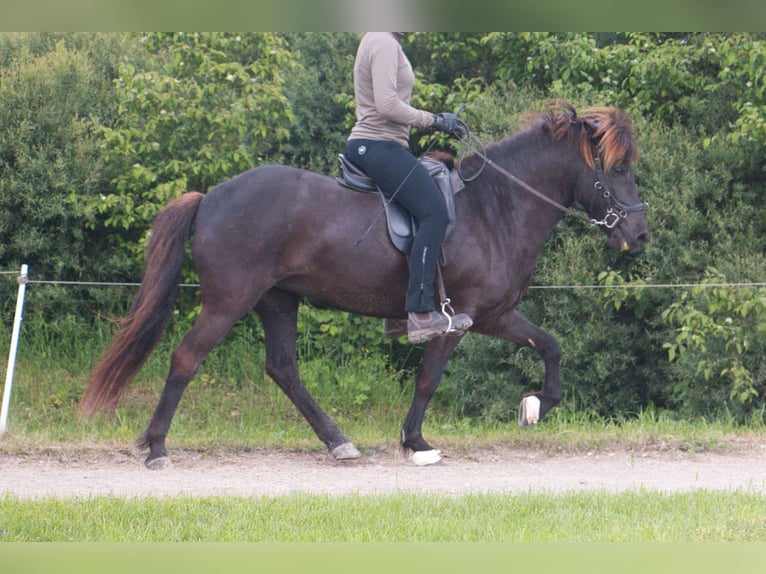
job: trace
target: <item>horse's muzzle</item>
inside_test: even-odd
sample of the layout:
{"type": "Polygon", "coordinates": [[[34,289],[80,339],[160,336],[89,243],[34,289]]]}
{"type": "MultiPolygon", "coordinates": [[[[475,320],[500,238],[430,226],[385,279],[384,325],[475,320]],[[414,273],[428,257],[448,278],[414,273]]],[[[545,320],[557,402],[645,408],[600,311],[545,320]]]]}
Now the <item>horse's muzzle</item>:
{"type": "Polygon", "coordinates": [[[611,248],[617,251],[635,253],[640,252],[647,243],[651,241],[651,233],[645,226],[641,229],[635,232],[631,232],[630,228],[624,228],[620,225],[613,229],[612,233],[607,237],[607,245],[611,248]]]}

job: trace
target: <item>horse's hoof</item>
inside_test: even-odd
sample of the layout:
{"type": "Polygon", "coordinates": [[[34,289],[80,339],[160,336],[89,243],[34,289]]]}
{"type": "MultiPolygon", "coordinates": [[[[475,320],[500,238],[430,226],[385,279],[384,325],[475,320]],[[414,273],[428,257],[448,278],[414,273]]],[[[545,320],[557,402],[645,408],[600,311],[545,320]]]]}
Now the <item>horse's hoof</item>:
{"type": "Polygon", "coordinates": [[[426,451],[414,451],[410,457],[411,462],[417,466],[427,466],[439,463],[442,459],[440,450],[433,449],[426,451]]]}
{"type": "Polygon", "coordinates": [[[168,457],[165,456],[145,461],[145,466],[150,470],[164,470],[172,468],[173,464],[168,457]]]}
{"type": "Polygon", "coordinates": [[[533,425],[538,423],[540,419],[540,407],[541,403],[539,398],[533,395],[522,398],[519,409],[518,424],[522,428],[528,425],[533,425]]]}
{"type": "Polygon", "coordinates": [[[361,454],[351,442],[346,442],[334,448],[330,451],[331,455],[337,460],[344,460],[357,459],[361,457],[361,454]]]}

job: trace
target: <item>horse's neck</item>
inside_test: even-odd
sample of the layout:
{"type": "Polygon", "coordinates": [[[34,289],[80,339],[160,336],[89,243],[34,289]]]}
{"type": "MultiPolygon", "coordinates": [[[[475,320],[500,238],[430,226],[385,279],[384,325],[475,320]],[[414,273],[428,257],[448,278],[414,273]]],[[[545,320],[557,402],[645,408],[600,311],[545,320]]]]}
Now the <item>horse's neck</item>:
{"type": "Polygon", "coordinates": [[[520,142],[513,142],[517,145],[508,145],[506,149],[500,148],[492,154],[491,160],[494,164],[487,165],[485,169],[495,171],[490,180],[490,184],[482,187],[480,193],[486,196],[486,200],[494,204],[493,209],[504,215],[498,219],[500,225],[507,228],[507,232],[514,241],[521,239],[540,248],[563,216],[563,211],[539,198],[534,193],[515,183],[504,171],[517,178],[536,191],[544,195],[561,207],[569,207],[571,200],[569,190],[571,184],[565,160],[560,154],[544,153],[549,150],[531,151],[520,142]]]}

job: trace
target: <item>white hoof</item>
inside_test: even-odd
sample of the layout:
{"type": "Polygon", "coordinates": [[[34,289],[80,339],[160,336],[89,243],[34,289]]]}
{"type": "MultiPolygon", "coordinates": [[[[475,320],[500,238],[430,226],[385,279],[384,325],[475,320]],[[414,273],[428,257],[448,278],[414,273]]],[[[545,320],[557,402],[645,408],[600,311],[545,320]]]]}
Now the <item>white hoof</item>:
{"type": "Polygon", "coordinates": [[[172,468],[173,464],[169,458],[163,456],[144,463],[148,470],[164,470],[172,468]]]}
{"type": "Polygon", "coordinates": [[[441,461],[440,450],[433,449],[428,451],[419,451],[413,452],[410,458],[411,462],[417,466],[426,466],[436,464],[441,461]]]}
{"type": "Polygon", "coordinates": [[[533,425],[538,423],[540,419],[540,406],[541,404],[540,399],[532,395],[523,398],[520,405],[518,422],[520,427],[524,427],[528,425],[533,425]]]}
{"type": "Polygon", "coordinates": [[[361,454],[351,442],[347,442],[340,445],[336,447],[330,451],[331,455],[337,460],[344,460],[357,459],[361,457],[361,454]]]}

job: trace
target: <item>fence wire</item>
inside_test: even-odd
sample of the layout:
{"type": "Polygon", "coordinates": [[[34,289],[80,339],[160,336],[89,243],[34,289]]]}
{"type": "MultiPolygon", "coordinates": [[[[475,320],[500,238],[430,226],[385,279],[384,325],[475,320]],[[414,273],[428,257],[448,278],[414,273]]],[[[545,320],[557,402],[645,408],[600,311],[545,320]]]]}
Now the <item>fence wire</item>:
{"type": "MultiPolygon", "coordinates": [[[[766,287],[766,282],[728,282],[706,283],[693,283],[686,282],[682,283],[628,284],[608,285],[572,284],[568,285],[529,285],[528,290],[565,290],[588,289],[646,289],[711,288],[743,288],[766,287]]],[[[119,286],[136,287],[140,286],[141,282],[110,282],[88,281],[42,280],[27,279],[28,284],[63,286],[115,287],[119,286]]],[[[189,288],[197,288],[201,286],[196,283],[180,283],[178,287],[189,288]]],[[[19,271],[0,271],[0,275],[19,275],[19,271]]]]}

